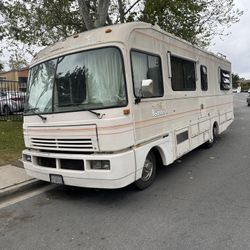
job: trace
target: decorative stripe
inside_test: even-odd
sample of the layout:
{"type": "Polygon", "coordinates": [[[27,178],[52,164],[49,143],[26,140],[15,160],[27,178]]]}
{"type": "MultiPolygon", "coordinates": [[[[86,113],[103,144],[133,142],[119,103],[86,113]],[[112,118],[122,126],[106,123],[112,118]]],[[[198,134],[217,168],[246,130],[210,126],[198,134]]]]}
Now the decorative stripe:
{"type": "MultiPolygon", "coordinates": [[[[151,118],[146,120],[138,121],[125,124],[116,125],[112,126],[108,126],[104,127],[98,126],[98,133],[102,132],[100,130],[114,129],[118,129],[123,127],[132,126],[133,124],[138,125],[138,128],[142,128],[159,124],[162,122],[168,121],[169,118],[173,117],[180,118],[190,113],[198,114],[200,113],[200,109],[195,109],[187,111],[173,114],[164,116],[162,117],[151,118]],[[152,122],[153,120],[154,124],[143,125],[145,126],[140,126],[140,124],[152,122]],[[158,122],[154,122],[161,120],[166,120],[165,121],[158,122]],[[175,117],[178,116],[180,117],[175,117]]],[[[52,129],[47,129],[46,127],[38,126],[27,126],[32,129],[24,129],[24,132],[33,130],[34,131],[60,131],[61,129],[57,127],[54,128],[50,127],[52,129]]],[[[65,127],[61,130],[64,131],[96,131],[96,128],[78,128],[74,129],[65,127]]],[[[208,110],[212,109],[215,107],[223,106],[227,105],[232,104],[232,102],[228,102],[228,103],[219,104],[210,106],[204,109],[208,110]]],[[[129,130],[112,133],[103,134],[101,135],[118,134],[131,131],[134,129],[129,129],[129,130]]],[[[88,135],[91,136],[95,136],[93,135],[88,135]]]]}

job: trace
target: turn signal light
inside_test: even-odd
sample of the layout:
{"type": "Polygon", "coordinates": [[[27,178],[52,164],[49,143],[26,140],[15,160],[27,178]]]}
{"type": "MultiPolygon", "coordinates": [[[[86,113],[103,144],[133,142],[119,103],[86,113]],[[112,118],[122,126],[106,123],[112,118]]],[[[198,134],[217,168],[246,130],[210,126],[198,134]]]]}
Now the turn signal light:
{"type": "Polygon", "coordinates": [[[124,109],[123,112],[124,115],[129,115],[130,113],[130,109],[124,109]]]}
{"type": "Polygon", "coordinates": [[[112,31],[112,29],[107,29],[106,28],[105,33],[111,33],[112,31]]]}

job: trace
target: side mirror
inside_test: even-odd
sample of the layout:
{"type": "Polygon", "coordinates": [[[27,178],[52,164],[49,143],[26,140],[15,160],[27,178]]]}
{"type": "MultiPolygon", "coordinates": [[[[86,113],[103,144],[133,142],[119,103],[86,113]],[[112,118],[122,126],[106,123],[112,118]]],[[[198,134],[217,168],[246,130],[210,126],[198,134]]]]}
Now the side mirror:
{"type": "Polygon", "coordinates": [[[151,79],[145,79],[141,81],[141,88],[139,90],[139,96],[137,96],[135,100],[135,104],[139,104],[141,102],[141,98],[146,97],[152,97],[153,95],[153,80],[151,79]]]}
{"type": "Polygon", "coordinates": [[[145,79],[143,80],[142,81],[141,85],[142,89],[141,87],[142,91],[142,97],[152,97],[153,95],[153,80],[151,79],[145,79]]]}

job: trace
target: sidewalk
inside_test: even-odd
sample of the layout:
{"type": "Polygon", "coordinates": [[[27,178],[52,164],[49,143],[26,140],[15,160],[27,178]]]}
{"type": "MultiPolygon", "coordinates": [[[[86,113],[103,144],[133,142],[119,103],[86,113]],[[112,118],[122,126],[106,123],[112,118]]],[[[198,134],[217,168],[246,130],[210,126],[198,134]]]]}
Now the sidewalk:
{"type": "Polygon", "coordinates": [[[17,161],[11,164],[0,166],[0,199],[5,196],[13,194],[19,192],[27,190],[33,186],[39,183],[40,181],[27,175],[23,167],[23,165],[21,161],[17,161]]]}

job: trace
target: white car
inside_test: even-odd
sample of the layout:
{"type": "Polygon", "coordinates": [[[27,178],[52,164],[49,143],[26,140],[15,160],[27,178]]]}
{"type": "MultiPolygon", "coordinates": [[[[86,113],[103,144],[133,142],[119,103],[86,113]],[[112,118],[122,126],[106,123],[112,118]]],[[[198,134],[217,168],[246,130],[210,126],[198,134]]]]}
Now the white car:
{"type": "Polygon", "coordinates": [[[24,98],[23,94],[19,94],[19,92],[11,92],[1,91],[0,94],[0,114],[8,115],[12,113],[22,111],[24,106],[24,98]]]}
{"type": "Polygon", "coordinates": [[[15,102],[17,107],[17,110],[15,111],[23,111],[24,108],[25,94],[24,92],[20,92],[11,91],[7,92],[7,94],[8,98],[15,102]]]}

